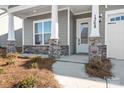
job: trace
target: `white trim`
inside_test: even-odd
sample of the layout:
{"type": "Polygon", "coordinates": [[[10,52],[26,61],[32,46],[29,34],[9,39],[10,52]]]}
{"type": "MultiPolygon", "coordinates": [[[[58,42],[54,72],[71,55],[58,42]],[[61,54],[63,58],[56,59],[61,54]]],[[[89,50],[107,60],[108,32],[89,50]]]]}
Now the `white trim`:
{"type": "Polygon", "coordinates": [[[112,14],[121,13],[122,12],[123,13],[124,12],[124,8],[122,9],[110,10],[109,10],[105,12],[107,15],[112,14]]]}
{"type": "Polygon", "coordinates": [[[8,14],[8,39],[6,40],[11,40],[15,41],[16,40],[15,37],[14,24],[14,15],[9,13],[8,14]]]}
{"type": "Polygon", "coordinates": [[[22,19],[22,54],[24,51],[24,19],[22,19]]]}
{"type": "Polygon", "coordinates": [[[33,8],[33,7],[37,7],[39,5],[21,5],[11,8],[8,9],[8,13],[12,13],[26,9],[33,8]]]}
{"type": "Polygon", "coordinates": [[[92,13],[92,11],[83,11],[85,12],[74,13],[72,14],[77,15],[89,13],[92,13]]]}
{"type": "Polygon", "coordinates": [[[35,31],[35,21],[33,21],[33,37],[32,35],[33,39],[33,45],[35,45],[35,33],[34,35],[35,31]]]}
{"type": "Polygon", "coordinates": [[[22,45],[24,45],[24,19],[22,19],[22,45]]]}
{"type": "Polygon", "coordinates": [[[68,40],[69,52],[69,56],[71,54],[70,51],[71,53],[70,46],[70,9],[68,7],[68,23],[67,21],[68,25],[67,23],[68,27],[68,40]]]}
{"type": "MultiPolygon", "coordinates": [[[[47,14],[52,12],[50,11],[44,11],[46,12],[36,13],[31,15],[25,16],[24,17],[24,18],[36,16],[41,15],[47,14]]],[[[63,9],[58,9],[59,13],[61,11],[68,10],[68,8],[61,8],[63,9]]]]}
{"type": "Polygon", "coordinates": [[[92,5],[92,13],[91,26],[91,30],[90,37],[100,37],[99,26],[99,5],[92,5]]]}
{"type": "MultiPolygon", "coordinates": [[[[89,28],[90,29],[88,33],[89,36],[88,37],[90,36],[91,28],[91,17],[87,17],[89,18],[81,18],[76,20],[76,53],[78,53],[78,30],[79,30],[78,26],[79,24],[78,23],[83,20],[84,22],[85,20],[90,22],[89,25],[90,25],[89,28]]],[[[89,38],[88,40],[88,45],[89,43],[89,38]]]]}
{"type": "Polygon", "coordinates": [[[58,6],[56,5],[52,5],[52,9],[51,18],[51,35],[50,39],[59,39],[59,35],[58,32],[59,32],[58,29],[59,31],[58,25],[59,27],[58,22],[58,6]]]}
{"type": "MultiPolygon", "coordinates": [[[[35,44],[35,23],[38,23],[47,21],[51,21],[51,18],[47,18],[49,19],[43,19],[35,21],[33,21],[33,45],[39,46],[38,45],[38,44],[35,44]]],[[[49,44],[44,44],[44,38],[42,36],[43,41],[42,44],[39,44],[40,45],[47,45],[49,44]]],[[[42,30],[42,35],[43,33],[44,34],[43,30],[44,24],[41,25],[43,25],[42,30]]],[[[43,36],[44,36],[45,35],[43,35],[43,36]]]]}
{"type": "MultiPolygon", "coordinates": [[[[92,11],[88,11],[76,13],[73,12],[72,9],[71,10],[68,6],[67,8],[58,9],[59,12],[62,11],[70,9],[71,12],[72,10],[73,15],[77,15],[89,13],[92,13],[92,11]]],[[[25,16],[24,18],[35,16],[47,14],[52,12],[50,11],[45,11],[47,12],[38,13],[32,14],[34,15],[25,16]]]]}

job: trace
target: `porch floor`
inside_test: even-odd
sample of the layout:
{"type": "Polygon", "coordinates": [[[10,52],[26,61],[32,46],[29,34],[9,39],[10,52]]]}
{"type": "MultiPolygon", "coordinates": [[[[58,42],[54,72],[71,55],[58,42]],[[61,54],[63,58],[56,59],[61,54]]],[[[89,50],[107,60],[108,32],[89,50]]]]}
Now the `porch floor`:
{"type": "Polygon", "coordinates": [[[74,63],[78,63],[83,64],[84,63],[88,63],[88,55],[87,55],[79,54],[81,55],[77,55],[65,56],[61,56],[61,58],[57,59],[57,61],[62,62],[67,62],[74,63]]]}

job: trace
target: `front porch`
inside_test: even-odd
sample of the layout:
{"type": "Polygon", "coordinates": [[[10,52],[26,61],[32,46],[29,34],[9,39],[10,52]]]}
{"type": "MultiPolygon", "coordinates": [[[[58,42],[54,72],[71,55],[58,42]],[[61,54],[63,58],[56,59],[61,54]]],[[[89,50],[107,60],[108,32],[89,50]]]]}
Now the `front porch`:
{"type": "MultiPolygon", "coordinates": [[[[54,5],[50,6],[18,6],[14,8],[8,10],[9,16],[9,28],[8,41],[16,41],[14,37],[13,24],[13,16],[17,16],[23,19],[23,31],[22,47],[23,53],[45,54],[49,54],[51,56],[56,56],[55,58],[60,55],[70,55],[78,53],[88,53],[92,51],[89,51],[89,45],[90,47],[93,42],[95,45],[100,44],[102,47],[103,43],[99,40],[95,40],[97,39],[93,37],[100,37],[99,26],[99,6],[88,6],[90,5],[84,6],[85,5],[80,6],[76,6],[68,5],[65,6],[59,5],[60,6],[54,5]],[[83,19],[83,21],[78,20],[83,19]],[[89,21],[85,20],[84,19],[89,19],[87,20],[89,21]],[[92,37],[92,39],[89,38],[92,37]],[[94,23],[95,20],[95,25],[94,23]]],[[[97,54],[100,56],[102,55],[102,52],[100,51],[101,54],[97,54]]],[[[10,44],[7,46],[11,45],[15,46],[15,44],[10,44]]],[[[101,49],[97,50],[96,50],[98,53],[101,49]]],[[[10,49],[13,51],[14,48],[10,49]]],[[[96,38],[99,39],[101,38],[96,38]]]]}

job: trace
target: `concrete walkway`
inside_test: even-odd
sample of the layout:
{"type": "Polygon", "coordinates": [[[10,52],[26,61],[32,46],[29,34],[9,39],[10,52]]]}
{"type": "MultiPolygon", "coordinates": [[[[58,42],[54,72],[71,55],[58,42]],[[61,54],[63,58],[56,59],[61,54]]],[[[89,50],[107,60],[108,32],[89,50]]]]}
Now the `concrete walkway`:
{"type": "Polygon", "coordinates": [[[112,71],[114,75],[115,76],[111,79],[108,79],[108,87],[113,88],[124,88],[124,71],[123,73],[124,69],[124,60],[118,60],[112,59],[114,60],[111,60],[113,66],[112,71]]]}
{"type": "Polygon", "coordinates": [[[85,73],[84,69],[85,71],[84,66],[84,64],[72,63],[67,62],[65,63],[66,62],[61,62],[57,61],[53,66],[53,71],[55,75],[55,77],[62,86],[62,87],[67,88],[92,88],[96,87],[97,89],[97,87],[101,88],[105,88],[106,86],[105,80],[100,79],[96,78],[92,78],[88,77],[89,76],[85,73]]]}
{"type": "Polygon", "coordinates": [[[62,59],[58,59],[58,60],[53,66],[53,71],[55,75],[55,77],[62,86],[62,87],[67,88],[107,88],[105,87],[112,88],[119,88],[123,87],[124,89],[124,75],[122,71],[124,70],[123,65],[124,67],[124,61],[112,60],[112,62],[113,66],[112,71],[115,76],[111,79],[104,80],[102,79],[90,77],[85,73],[85,69],[84,64],[88,62],[88,56],[74,55],[72,56],[64,56],[60,58],[62,59]]]}
{"type": "MultiPolygon", "coordinates": [[[[61,56],[61,58],[59,59],[57,59],[57,61],[53,66],[53,71],[55,75],[55,77],[62,86],[62,87],[69,88],[107,88],[105,87],[112,88],[121,88],[123,87],[124,89],[124,73],[123,75],[124,67],[124,60],[118,60],[112,59],[111,61],[113,66],[112,71],[114,75],[115,76],[111,78],[113,79],[109,79],[105,80],[97,78],[89,77],[85,72],[85,66],[84,68],[85,63],[88,63],[88,56],[86,55],[73,55],[71,56],[61,56]]],[[[20,56],[25,57],[36,57],[34,56],[48,57],[47,55],[43,55],[39,54],[40,55],[34,54],[23,54],[20,56]]]]}
{"type": "Polygon", "coordinates": [[[61,58],[57,59],[58,61],[65,62],[72,62],[76,63],[74,62],[79,63],[88,63],[88,55],[73,55],[69,56],[61,56],[61,58]]]}

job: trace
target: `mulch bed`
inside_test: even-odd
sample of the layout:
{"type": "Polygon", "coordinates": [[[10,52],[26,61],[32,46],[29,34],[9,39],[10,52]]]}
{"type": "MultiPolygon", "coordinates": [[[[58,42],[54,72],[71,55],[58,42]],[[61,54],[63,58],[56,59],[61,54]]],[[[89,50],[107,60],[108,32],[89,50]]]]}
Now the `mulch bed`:
{"type": "Polygon", "coordinates": [[[16,60],[15,64],[11,65],[6,65],[6,58],[4,58],[0,57],[0,67],[3,68],[4,72],[5,73],[0,74],[0,87],[3,88],[8,88],[17,87],[16,85],[22,80],[28,77],[29,76],[34,76],[32,77],[36,78],[37,82],[37,86],[35,87],[40,88],[47,88],[51,87],[52,88],[56,88],[60,87],[59,83],[57,81],[54,77],[52,70],[52,66],[55,62],[53,60],[46,58],[42,58],[42,61],[40,62],[38,62],[38,68],[28,68],[31,63],[32,63],[30,58],[18,58],[14,59],[16,60]]]}
{"type": "Polygon", "coordinates": [[[94,77],[98,77],[103,79],[107,78],[112,77],[112,72],[111,71],[112,65],[110,60],[109,59],[105,59],[100,61],[96,60],[91,60],[91,62],[87,63],[85,66],[86,74],[87,72],[89,76],[94,77]]]}

